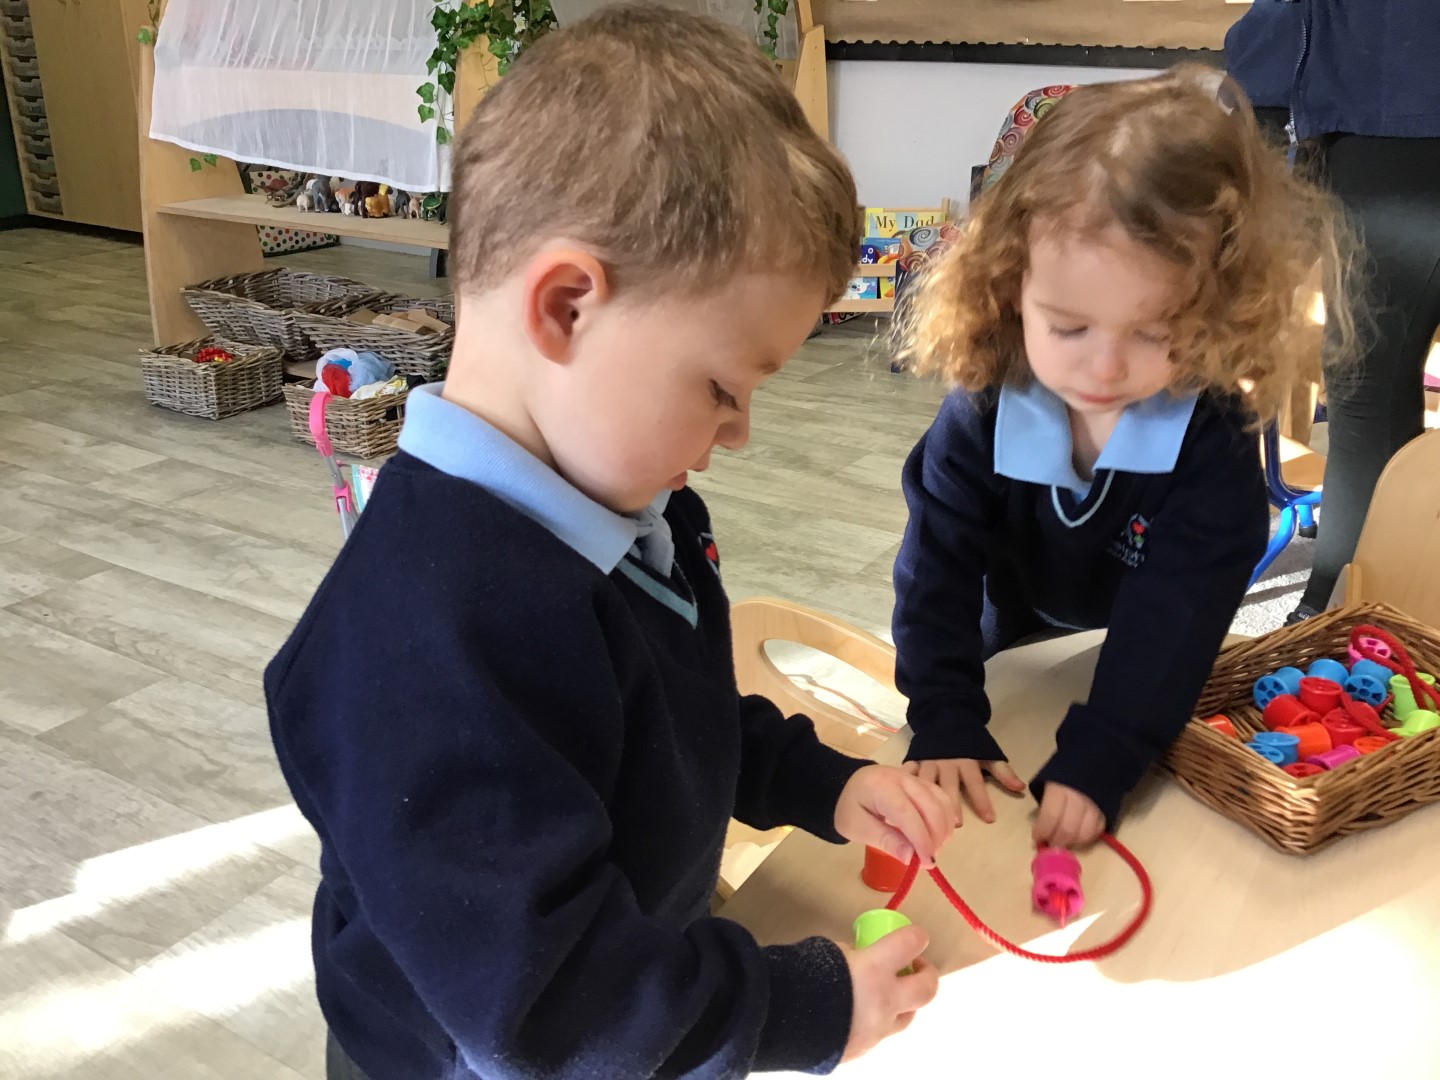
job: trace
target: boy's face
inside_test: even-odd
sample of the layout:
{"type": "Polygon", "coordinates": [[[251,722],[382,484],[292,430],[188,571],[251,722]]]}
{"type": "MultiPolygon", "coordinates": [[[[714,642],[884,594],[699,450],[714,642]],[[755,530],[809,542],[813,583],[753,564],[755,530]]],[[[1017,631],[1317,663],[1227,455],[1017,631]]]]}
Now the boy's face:
{"type": "Polygon", "coordinates": [[[1127,238],[1118,228],[1094,238],[1045,230],[1032,237],[1028,267],[1020,296],[1026,356],[1035,379],[1065,401],[1074,414],[1117,415],[1129,404],[1149,398],[1169,386],[1175,371],[1170,359],[1170,332],[1164,316],[1174,307],[1177,272],[1171,264],[1127,238]]]}
{"type": "Polygon", "coordinates": [[[542,391],[532,399],[532,412],[559,472],[597,502],[621,513],[649,505],[662,490],[684,488],[689,472],[705,470],[715,445],[736,451],[748,442],[751,399],[758,386],[789,359],[811,332],[825,302],[821,286],[776,275],[743,273],[700,297],[616,298],[585,306],[575,318],[575,337],[566,362],[548,365],[542,391]]]}

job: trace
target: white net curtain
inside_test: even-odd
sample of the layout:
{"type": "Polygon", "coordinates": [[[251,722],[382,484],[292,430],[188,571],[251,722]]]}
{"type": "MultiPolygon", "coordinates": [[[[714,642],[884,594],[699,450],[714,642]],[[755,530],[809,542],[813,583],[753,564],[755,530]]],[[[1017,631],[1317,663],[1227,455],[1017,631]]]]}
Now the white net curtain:
{"type": "MultiPolygon", "coordinates": [[[[155,49],[156,72],[150,135],[200,153],[215,153],[239,161],[384,183],[412,192],[449,190],[449,147],[436,142],[436,122],[419,120],[417,87],[430,80],[425,64],[437,42],[430,20],[435,0],[169,0],[155,49]]],[[[715,17],[757,38],[760,19],[751,0],[655,0],[675,7],[715,17]]],[[[553,0],[557,18],[563,26],[603,6],[605,0],[553,0]]],[[[793,57],[797,43],[792,15],[780,20],[778,54],[793,57]]],[[[438,104],[443,117],[451,111],[443,93],[438,104]]]]}
{"type": "Polygon", "coordinates": [[[449,189],[449,152],[436,141],[436,123],[419,120],[417,87],[429,80],[425,64],[437,42],[430,20],[434,0],[169,0],[155,49],[156,74],[150,135],[200,153],[215,153],[237,160],[388,184],[414,193],[449,189]]]}

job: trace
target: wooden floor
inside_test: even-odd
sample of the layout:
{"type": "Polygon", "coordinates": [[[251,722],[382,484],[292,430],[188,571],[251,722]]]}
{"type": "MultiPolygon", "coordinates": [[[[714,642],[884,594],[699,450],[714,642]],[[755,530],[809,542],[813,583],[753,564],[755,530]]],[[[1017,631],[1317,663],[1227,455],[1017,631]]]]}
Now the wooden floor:
{"type": "MultiPolygon", "coordinates": [[[[282,407],[213,424],[156,410],[143,401],[135,352],[150,336],[140,247],[49,231],[0,232],[0,928],[0,1079],[322,1078],[322,1029],[309,981],[308,908],[316,876],[314,838],[291,806],[270,749],[258,678],[333,556],[340,540],[318,457],[289,439],[282,407]]],[[[696,483],[711,502],[731,597],[770,593],[826,608],[878,632],[886,628],[892,603],[889,575],[904,519],[897,470],[935,410],[938,394],[871,363],[868,334],[840,329],[810,343],[757,399],[751,447],[717,461],[696,483]]],[[[352,248],[288,256],[286,265],[343,273],[401,292],[433,293],[423,259],[352,248]]]]}

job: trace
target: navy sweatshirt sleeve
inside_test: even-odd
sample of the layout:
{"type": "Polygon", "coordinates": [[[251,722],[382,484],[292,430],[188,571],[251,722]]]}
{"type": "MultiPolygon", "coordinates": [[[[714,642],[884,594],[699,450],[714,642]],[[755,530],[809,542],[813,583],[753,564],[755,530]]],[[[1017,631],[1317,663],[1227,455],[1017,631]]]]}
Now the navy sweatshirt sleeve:
{"type": "Polygon", "coordinates": [[[991,709],[985,692],[981,629],[986,547],[1001,526],[1003,480],[993,473],[993,411],[986,397],[957,393],[946,396],[936,420],[908,457],[901,480],[910,515],[895,569],[896,605],[892,624],[897,651],[896,686],[908,699],[908,721],[913,733],[908,759],[965,758],[1002,761],[1005,755],[987,729],[991,709]]]}
{"type": "Polygon", "coordinates": [[[741,763],[734,816],[745,824],[762,831],[785,825],[797,826],[830,843],[845,843],[834,829],[835,810],[843,788],[854,773],[872,763],[846,755],[820,742],[812,722],[802,716],[785,717],[774,703],[756,694],[741,699],[742,744],[741,763]]]}
{"type": "Polygon", "coordinates": [[[1113,829],[1123,798],[1178,736],[1192,711],[1267,542],[1268,516],[1257,436],[1243,428],[1234,413],[1215,413],[1177,462],[1168,499],[1149,525],[1146,561],[1125,577],[1114,600],[1109,625],[1087,703],[1073,705],[1058,730],[1056,753],[1033,780],[1031,791],[1039,799],[1047,782],[1064,783],[1093,799],[1113,829]]]}

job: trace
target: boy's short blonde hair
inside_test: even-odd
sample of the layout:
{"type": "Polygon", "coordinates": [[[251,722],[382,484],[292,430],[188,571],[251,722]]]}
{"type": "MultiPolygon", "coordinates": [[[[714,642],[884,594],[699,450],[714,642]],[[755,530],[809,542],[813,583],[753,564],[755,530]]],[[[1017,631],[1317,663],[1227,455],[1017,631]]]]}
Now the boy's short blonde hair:
{"type": "Polygon", "coordinates": [[[1177,267],[1182,281],[1179,305],[1169,315],[1176,388],[1240,394],[1260,422],[1276,416],[1294,387],[1319,375],[1321,333],[1312,316],[1317,285],[1329,301],[1327,345],[1336,364],[1356,354],[1360,290],[1353,285],[1356,243],[1334,198],[1289,171],[1282,155],[1266,143],[1239,88],[1206,69],[1181,68],[1156,78],[1082,87],[1061,101],[1026,138],[1005,175],[976,201],[960,238],[923,276],[897,329],[903,359],[914,369],[938,374],[969,391],[1029,379],[1018,301],[1032,241],[1040,230],[1097,236],[1114,227],[1177,267]]]}
{"type": "Polygon", "coordinates": [[[814,279],[829,301],[843,292],[857,258],[861,220],[853,179],[841,158],[811,128],[797,100],[756,46],[718,23],[658,6],[618,5],[549,35],[532,47],[483,99],[457,141],[451,199],[451,273],[458,294],[492,289],[553,238],[579,242],[600,257],[616,289],[638,286],[646,293],[695,293],[744,271],[784,273],[814,279]]]}

